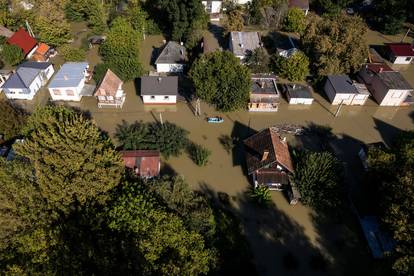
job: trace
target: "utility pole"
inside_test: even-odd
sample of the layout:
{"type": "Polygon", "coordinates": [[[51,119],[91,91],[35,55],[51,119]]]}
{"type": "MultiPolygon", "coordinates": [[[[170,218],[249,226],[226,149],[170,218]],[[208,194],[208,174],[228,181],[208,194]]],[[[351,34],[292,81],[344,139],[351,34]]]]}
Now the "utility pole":
{"type": "Polygon", "coordinates": [[[159,113],[160,118],[160,122],[162,126],[163,124],[163,122],[162,113],[159,113]]]}
{"type": "Polygon", "coordinates": [[[343,99],[338,107],[337,111],[336,111],[334,116],[335,116],[336,118],[339,113],[342,107],[344,101],[343,99]]]}
{"type": "Polygon", "coordinates": [[[401,41],[401,43],[404,42],[405,39],[411,30],[410,29],[409,27],[406,33],[401,41]]]}
{"type": "Polygon", "coordinates": [[[201,107],[200,100],[198,97],[196,101],[195,114],[197,116],[201,116],[201,107]]]}

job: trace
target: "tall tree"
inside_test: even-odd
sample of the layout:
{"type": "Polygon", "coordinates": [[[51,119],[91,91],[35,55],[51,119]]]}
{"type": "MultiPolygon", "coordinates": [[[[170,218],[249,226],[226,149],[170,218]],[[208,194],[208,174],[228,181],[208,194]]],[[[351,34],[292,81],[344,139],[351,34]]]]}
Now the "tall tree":
{"type": "Polygon", "coordinates": [[[26,115],[24,111],[17,106],[12,104],[11,102],[3,98],[0,102],[0,116],[3,120],[0,120],[0,134],[4,135],[3,139],[7,140],[12,139],[19,135],[26,121],[26,115]]]}
{"type": "Polygon", "coordinates": [[[97,198],[104,199],[106,191],[110,190],[118,183],[122,169],[121,161],[113,146],[108,138],[103,137],[96,125],[79,113],[61,106],[48,106],[37,110],[29,117],[27,126],[23,131],[25,138],[24,142],[16,147],[16,153],[29,159],[33,164],[37,181],[43,196],[52,210],[58,210],[63,213],[69,212],[72,207],[81,206],[91,199],[97,198]]]}
{"type": "Polygon", "coordinates": [[[249,98],[250,88],[250,73],[247,67],[240,64],[240,60],[234,56],[230,51],[216,51],[202,56],[195,61],[191,69],[190,74],[196,90],[196,96],[215,106],[218,110],[225,111],[232,111],[241,109],[246,107],[249,98]]]}
{"type": "Polygon", "coordinates": [[[244,26],[244,21],[243,16],[241,11],[237,9],[233,10],[232,10],[226,13],[226,20],[224,26],[224,27],[227,32],[238,31],[242,31],[244,26]]]}
{"type": "Polygon", "coordinates": [[[375,2],[375,20],[381,32],[386,34],[393,35],[397,34],[402,31],[403,24],[407,18],[410,14],[409,13],[414,9],[411,1],[411,5],[409,0],[380,0],[375,2]]]}
{"type": "Polygon", "coordinates": [[[319,76],[325,76],[330,74],[351,73],[357,71],[365,60],[367,56],[368,48],[366,43],[365,36],[367,29],[366,25],[360,17],[356,16],[349,16],[342,14],[334,18],[325,18],[322,20],[315,18],[311,20],[302,36],[302,42],[304,50],[311,61],[312,68],[319,76]]]}
{"type": "Polygon", "coordinates": [[[270,58],[265,48],[261,47],[256,49],[249,53],[245,59],[245,63],[251,71],[251,72],[256,73],[267,73],[269,72],[269,68],[270,58]]]}
{"type": "Polygon", "coordinates": [[[301,34],[305,30],[307,22],[306,23],[306,18],[304,13],[301,9],[295,8],[290,8],[288,12],[286,17],[284,21],[284,27],[285,31],[290,32],[295,32],[301,34]]]}
{"type": "Polygon", "coordinates": [[[304,53],[299,51],[287,58],[280,56],[276,54],[272,56],[271,66],[272,70],[278,74],[282,77],[287,79],[291,81],[300,81],[305,79],[309,72],[309,59],[304,53]]]}

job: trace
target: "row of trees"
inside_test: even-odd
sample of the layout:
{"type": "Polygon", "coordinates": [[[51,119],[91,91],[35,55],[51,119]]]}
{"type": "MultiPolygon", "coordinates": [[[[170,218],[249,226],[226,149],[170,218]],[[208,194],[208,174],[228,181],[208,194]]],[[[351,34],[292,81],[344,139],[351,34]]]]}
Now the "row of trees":
{"type": "Polygon", "coordinates": [[[125,174],[121,160],[109,138],[99,131],[96,125],[83,115],[61,106],[48,106],[36,110],[29,118],[22,132],[25,137],[24,143],[14,146],[18,158],[10,162],[0,158],[0,235],[0,270],[7,274],[61,274],[71,270],[81,274],[99,274],[194,275],[234,271],[254,273],[244,238],[237,220],[225,210],[210,203],[204,195],[193,192],[181,177],[169,177],[145,182],[125,174]]]}
{"type": "Polygon", "coordinates": [[[395,251],[392,253],[393,263],[393,269],[398,273],[402,275],[412,275],[414,272],[414,208],[413,206],[414,198],[414,131],[402,133],[396,140],[392,149],[385,149],[371,148],[368,153],[368,164],[369,172],[376,185],[373,194],[378,193],[379,195],[378,201],[381,211],[381,217],[384,224],[390,231],[395,241],[397,242],[395,251]]]}

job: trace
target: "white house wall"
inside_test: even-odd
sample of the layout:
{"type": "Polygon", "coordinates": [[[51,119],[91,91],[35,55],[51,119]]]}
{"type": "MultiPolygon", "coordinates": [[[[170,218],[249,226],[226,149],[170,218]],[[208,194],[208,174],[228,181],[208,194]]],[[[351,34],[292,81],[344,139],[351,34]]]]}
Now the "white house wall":
{"type": "Polygon", "coordinates": [[[313,99],[311,98],[290,98],[289,100],[289,104],[296,104],[311,105],[313,103],[313,99]]]}
{"type": "Polygon", "coordinates": [[[412,62],[413,58],[412,57],[405,57],[399,56],[395,58],[394,59],[393,64],[410,64],[412,62]],[[408,58],[408,60],[406,59],[408,58]]]}
{"type": "Polygon", "coordinates": [[[220,13],[222,5],[222,1],[218,1],[211,0],[209,1],[202,1],[202,3],[204,6],[207,12],[210,13],[214,14],[215,13],[220,13]],[[207,6],[210,5],[210,7],[207,6]],[[210,8],[211,10],[208,9],[210,8]]]}
{"type": "Polygon", "coordinates": [[[400,106],[401,104],[406,98],[410,90],[404,90],[390,89],[380,104],[380,106],[400,106]]]}
{"type": "Polygon", "coordinates": [[[174,73],[183,72],[184,68],[184,65],[182,64],[158,64],[156,65],[157,69],[157,72],[169,72],[174,73]]]}
{"type": "Polygon", "coordinates": [[[143,99],[144,104],[175,104],[176,102],[176,96],[159,95],[155,96],[145,95],[144,94],[143,99]],[[167,97],[169,98],[166,98],[167,97]]]}
{"type": "Polygon", "coordinates": [[[51,97],[53,101],[80,101],[82,97],[81,98],[80,93],[81,91],[84,86],[84,82],[82,80],[78,86],[79,87],[71,87],[53,88],[49,88],[49,90],[51,97]],[[73,96],[67,94],[68,91],[72,91],[75,92],[73,96]],[[56,90],[60,91],[60,95],[55,95],[55,90],[56,90]]]}

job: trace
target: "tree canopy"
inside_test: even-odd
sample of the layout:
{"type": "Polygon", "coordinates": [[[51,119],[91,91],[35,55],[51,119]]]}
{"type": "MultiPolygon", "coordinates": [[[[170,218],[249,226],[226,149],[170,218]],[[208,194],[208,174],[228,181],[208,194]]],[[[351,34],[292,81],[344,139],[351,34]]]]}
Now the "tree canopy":
{"type": "Polygon", "coordinates": [[[375,4],[375,14],[374,18],[379,29],[379,30],[385,34],[393,35],[397,34],[401,32],[403,28],[403,23],[409,18],[413,21],[412,2],[409,0],[378,0],[375,4]]]}
{"type": "Polygon", "coordinates": [[[207,27],[208,21],[208,17],[201,2],[197,0],[155,0],[148,3],[150,5],[153,12],[159,20],[161,22],[163,22],[164,28],[172,39],[176,41],[186,41],[194,31],[204,29],[207,27]]]}
{"type": "Polygon", "coordinates": [[[288,12],[286,18],[285,16],[284,25],[284,30],[288,32],[295,32],[301,34],[305,30],[306,26],[306,18],[304,13],[301,9],[295,8],[291,8],[288,12]]]}
{"type": "Polygon", "coordinates": [[[66,61],[73,62],[77,62],[84,61],[86,58],[86,51],[81,48],[76,48],[71,46],[67,44],[65,44],[59,48],[59,52],[63,57],[65,60],[66,61]]]}
{"type": "Polygon", "coordinates": [[[106,11],[104,7],[104,2],[97,0],[72,0],[67,2],[64,8],[66,18],[72,21],[79,21],[86,20],[90,28],[96,33],[102,33],[106,28],[106,23],[107,15],[106,11]]]}
{"type": "Polygon", "coordinates": [[[190,75],[194,84],[196,91],[196,96],[215,106],[217,110],[226,111],[232,111],[241,109],[246,107],[249,98],[250,88],[250,73],[247,67],[240,64],[240,60],[234,56],[230,51],[217,51],[202,56],[195,61],[190,71],[190,75]]]}
{"type": "Polygon", "coordinates": [[[25,138],[23,143],[16,146],[16,153],[28,159],[33,163],[37,182],[50,208],[65,213],[69,212],[71,205],[84,205],[89,199],[102,196],[116,185],[119,180],[122,167],[120,159],[109,139],[103,137],[96,125],[82,115],[64,107],[56,106],[49,106],[44,108],[37,109],[28,119],[27,126],[22,130],[25,138]]]}
{"type": "Polygon", "coordinates": [[[342,165],[340,163],[330,152],[296,152],[295,158],[295,170],[293,179],[301,194],[301,200],[306,204],[315,208],[315,209],[329,211],[339,207],[343,201],[342,165]]]}
{"type": "Polygon", "coordinates": [[[100,48],[99,51],[103,58],[105,66],[109,68],[123,80],[125,81],[134,79],[142,74],[143,70],[142,66],[139,60],[139,54],[140,44],[143,34],[133,29],[129,21],[125,18],[117,17],[112,23],[110,30],[107,35],[107,38],[100,48]]]}
{"type": "Polygon", "coordinates": [[[12,104],[11,102],[5,99],[0,99],[0,115],[2,119],[0,121],[0,134],[2,134],[4,139],[7,140],[12,139],[19,135],[26,121],[27,116],[24,111],[17,106],[12,104]]]}
{"type": "Polygon", "coordinates": [[[237,9],[233,9],[235,10],[231,10],[226,13],[226,18],[225,22],[224,27],[227,32],[238,31],[242,31],[244,26],[244,22],[243,15],[241,11],[237,9]]]}
{"type": "Polygon", "coordinates": [[[365,61],[368,51],[368,47],[365,40],[365,36],[367,29],[366,25],[360,17],[356,16],[349,16],[342,14],[334,18],[325,18],[322,20],[313,18],[308,25],[302,37],[303,49],[311,61],[311,66],[317,75],[324,76],[331,74],[351,73],[357,71],[365,61]]]}
{"type": "Polygon", "coordinates": [[[309,72],[309,60],[307,56],[302,52],[297,52],[288,58],[283,57],[276,54],[272,56],[272,60],[271,65],[272,70],[282,77],[287,79],[291,81],[300,81],[305,79],[309,72]]]}

